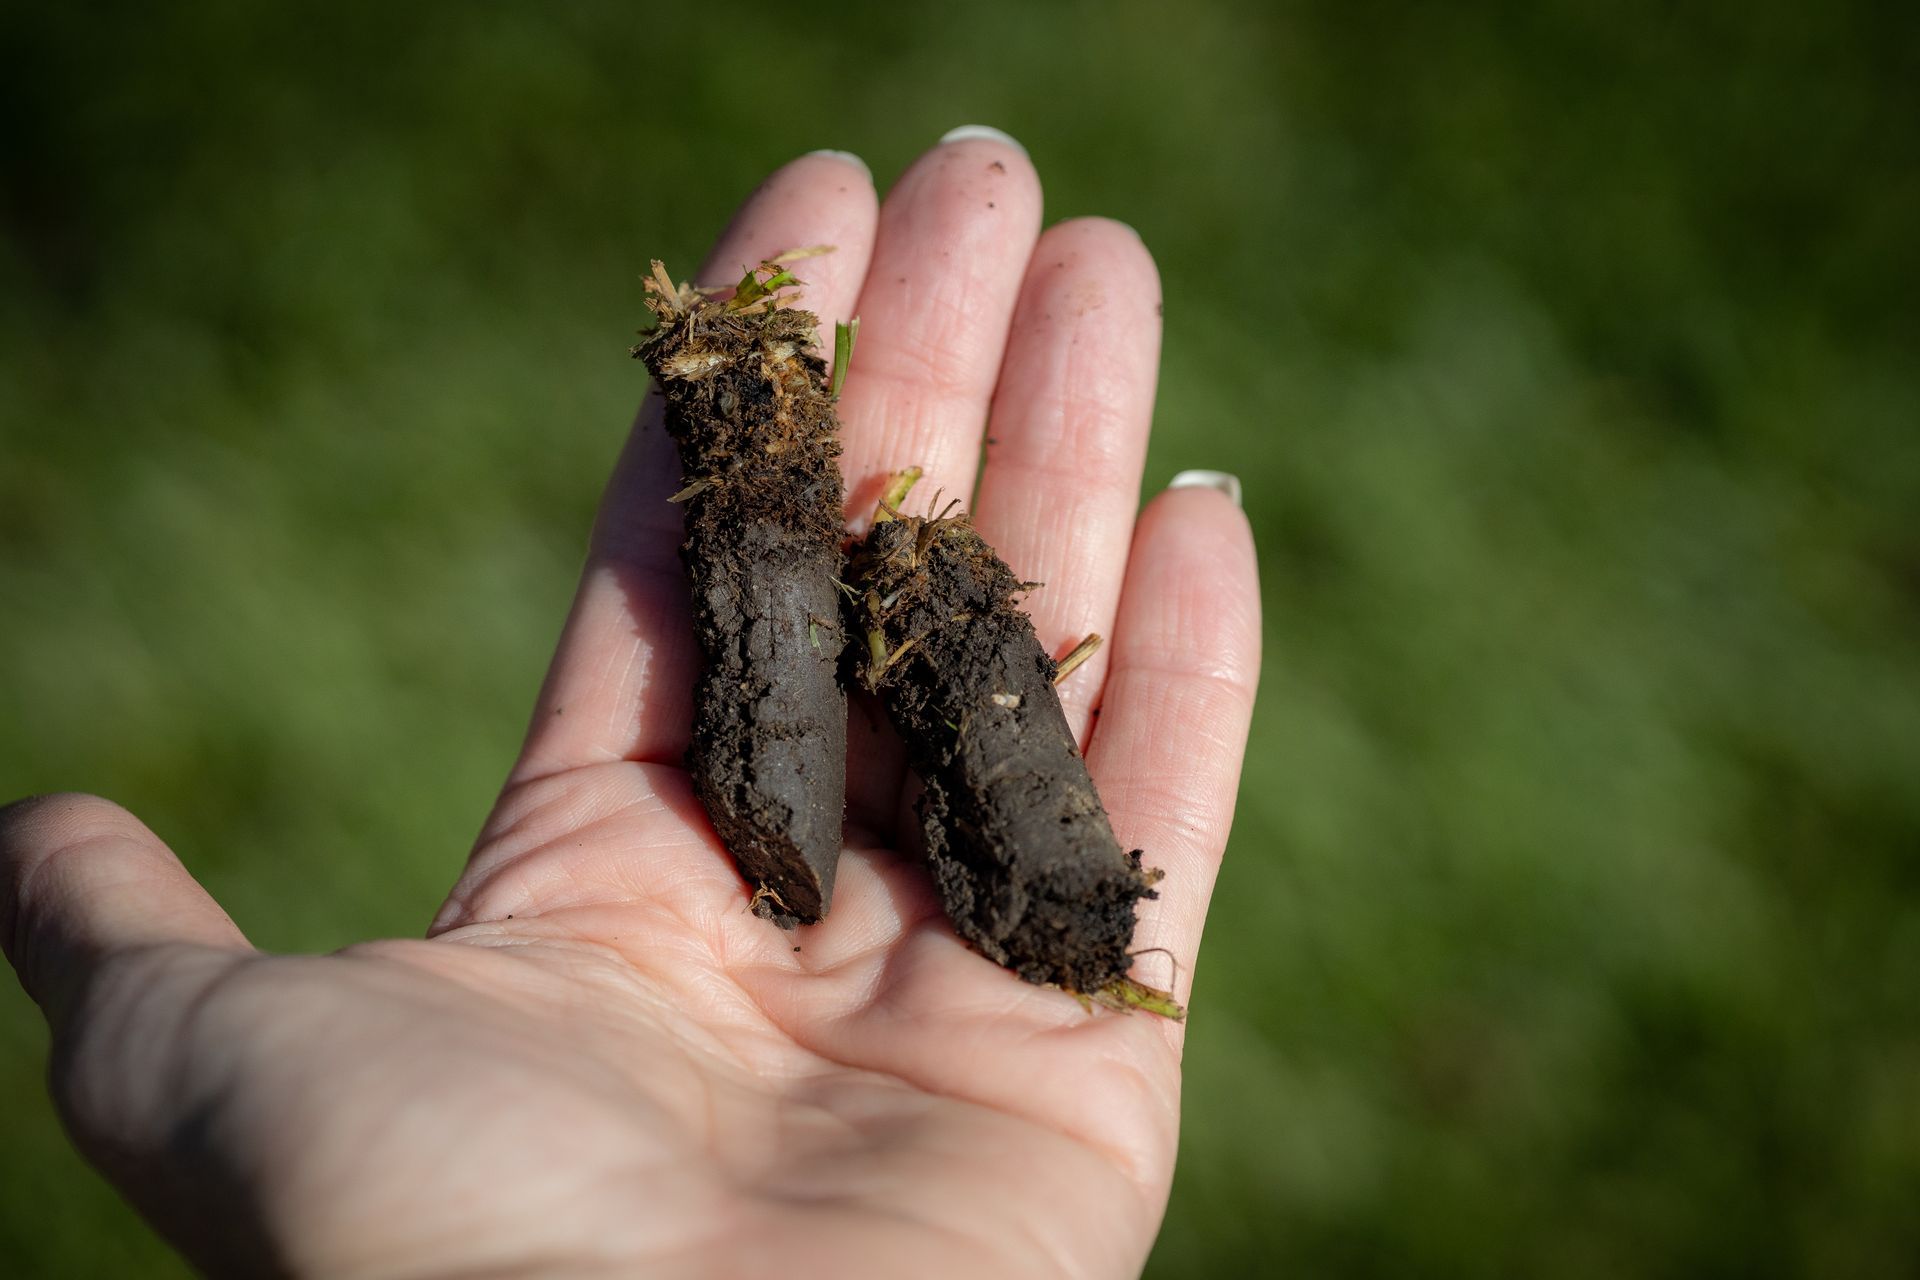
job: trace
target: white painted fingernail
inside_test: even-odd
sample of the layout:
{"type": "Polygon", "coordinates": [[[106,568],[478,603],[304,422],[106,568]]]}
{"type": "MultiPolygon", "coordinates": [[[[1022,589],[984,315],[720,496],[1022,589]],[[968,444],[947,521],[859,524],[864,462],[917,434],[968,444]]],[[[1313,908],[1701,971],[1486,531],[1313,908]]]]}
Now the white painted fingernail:
{"type": "Polygon", "coordinates": [[[939,140],[942,145],[969,140],[979,140],[996,141],[1012,147],[1025,155],[1027,149],[1009,134],[991,126],[972,124],[958,127],[947,132],[939,140]]]}
{"type": "Polygon", "coordinates": [[[856,154],[849,151],[839,150],[823,149],[807,153],[812,156],[831,157],[848,163],[859,169],[871,180],[871,169],[864,160],[856,154]]]}
{"type": "Polygon", "coordinates": [[[1179,473],[1168,483],[1168,489],[1197,488],[1213,488],[1227,495],[1237,507],[1242,506],[1242,485],[1238,477],[1230,473],[1214,470],[1187,470],[1179,473]]]}

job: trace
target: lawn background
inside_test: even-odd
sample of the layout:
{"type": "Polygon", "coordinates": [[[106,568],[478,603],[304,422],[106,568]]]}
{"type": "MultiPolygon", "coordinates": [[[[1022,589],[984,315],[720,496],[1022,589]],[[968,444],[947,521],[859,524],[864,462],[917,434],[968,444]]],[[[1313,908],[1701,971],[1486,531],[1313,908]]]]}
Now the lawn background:
{"type": "MultiPolygon", "coordinates": [[[[858,150],[884,185],[949,126],[987,121],[1027,143],[1046,183],[1048,218],[1103,212],[1139,227],[1165,275],[1166,348],[1148,488],[1188,465],[1237,470],[1262,553],[1268,661],[1235,831],[1200,966],[1181,1166],[1151,1275],[1880,1276],[1920,1253],[1920,127],[1920,28],[1909,6],[1848,3],[1231,4],[333,4],[8,5],[0,43],[0,792],[94,789],[144,815],[263,946],[311,950],[424,926],[509,761],[569,593],[594,501],[644,380],[625,357],[647,258],[689,262],[766,170],[817,146],[858,150]]],[[[0,986],[0,1268],[15,1277],[185,1274],[65,1145],[43,1091],[44,1028],[13,985],[0,986]]]]}

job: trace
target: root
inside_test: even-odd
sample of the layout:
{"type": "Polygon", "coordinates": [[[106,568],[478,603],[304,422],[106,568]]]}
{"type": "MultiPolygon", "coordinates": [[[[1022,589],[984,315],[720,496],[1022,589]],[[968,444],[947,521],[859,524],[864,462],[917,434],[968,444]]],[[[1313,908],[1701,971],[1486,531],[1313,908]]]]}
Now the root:
{"type": "Polygon", "coordinates": [[[1170,992],[1147,986],[1128,978],[1119,978],[1092,992],[1085,994],[1093,1000],[1109,1008],[1123,1011],[1136,1008],[1178,1022],[1184,1022],[1186,1015],[1184,1007],[1177,1003],[1170,992]]]}
{"type": "Polygon", "coordinates": [[[771,885],[763,883],[756,888],[747,906],[749,911],[758,914],[763,903],[770,903],[786,916],[794,914],[771,885]]]}
{"type": "Polygon", "coordinates": [[[900,508],[915,485],[922,477],[924,473],[922,468],[915,466],[906,469],[894,475],[878,501],[872,523],[878,524],[902,518],[900,508]]]}
{"type": "Polygon", "coordinates": [[[1089,658],[1103,644],[1103,638],[1097,633],[1090,633],[1059,660],[1053,680],[1054,685],[1060,685],[1069,675],[1089,658]]]}

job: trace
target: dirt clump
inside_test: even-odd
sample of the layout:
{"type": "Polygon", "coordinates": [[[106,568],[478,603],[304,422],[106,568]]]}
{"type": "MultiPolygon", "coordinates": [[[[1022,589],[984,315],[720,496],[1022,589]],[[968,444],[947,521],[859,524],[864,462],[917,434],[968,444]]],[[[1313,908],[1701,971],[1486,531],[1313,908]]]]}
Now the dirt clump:
{"type": "Polygon", "coordinates": [[[846,700],[838,671],[844,640],[838,581],[843,568],[842,482],[827,365],[814,350],[817,318],[777,291],[798,281],[775,263],[754,269],[728,297],[674,283],[656,261],[646,300],[658,323],[631,352],[651,370],[665,403],[665,427],[680,452],[684,484],[673,500],[685,506],[686,538],[680,553],[691,585],[694,625],[704,664],[696,682],[689,767],[696,793],[750,886],[754,912],[787,928],[825,917],[842,842],[846,747],[846,700]]]}
{"type": "Polygon", "coordinates": [[[1142,868],[1141,853],[1120,847],[1054,690],[1057,669],[1014,597],[1038,584],[1022,583],[963,516],[908,517],[897,511],[917,472],[896,478],[869,533],[855,548],[849,562],[850,610],[858,679],[880,696],[925,789],[919,808],[928,861],[947,913],[961,936],[1020,977],[1106,1001],[1178,1013],[1169,996],[1126,980],[1138,900],[1153,897],[1158,873],[1142,868]]]}

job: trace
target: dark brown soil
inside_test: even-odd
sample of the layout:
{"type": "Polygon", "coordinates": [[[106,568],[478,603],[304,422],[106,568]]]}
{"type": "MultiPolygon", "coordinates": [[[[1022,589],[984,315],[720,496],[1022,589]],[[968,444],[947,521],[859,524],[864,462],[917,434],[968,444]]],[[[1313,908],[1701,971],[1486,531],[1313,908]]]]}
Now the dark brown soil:
{"type": "Polygon", "coordinates": [[[826,387],[826,366],[814,352],[816,316],[787,306],[741,306],[672,287],[657,266],[649,303],[661,323],[632,352],[647,363],[664,395],[666,428],[678,446],[685,482],[686,538],[681,555],[691,583],[694,623],[704,662],[695,690],[692,739],[687,758],[696,792],[750,885],[754,911],[786,928],[825,916],[841,844],[845,788],[846,704],[837,669],[844,642],[837,582],[843,563],[838,428],[826,387]]]}
{"type": "Polygon", "coordinates": [[[925,789],[920,808],[927,853],[944,905],[959,934],[1021,978],[1097,994],[1126,975],[1137,900],[1155,896],[1139,851],[1122,851],[1062,712],[1053,683],[1056,668],[1013,598],[1024,586],[962,516],[954,519],[897,518],[879,521],[854,552],[850,567],[858,674],[881,697],[925,789]]]}

